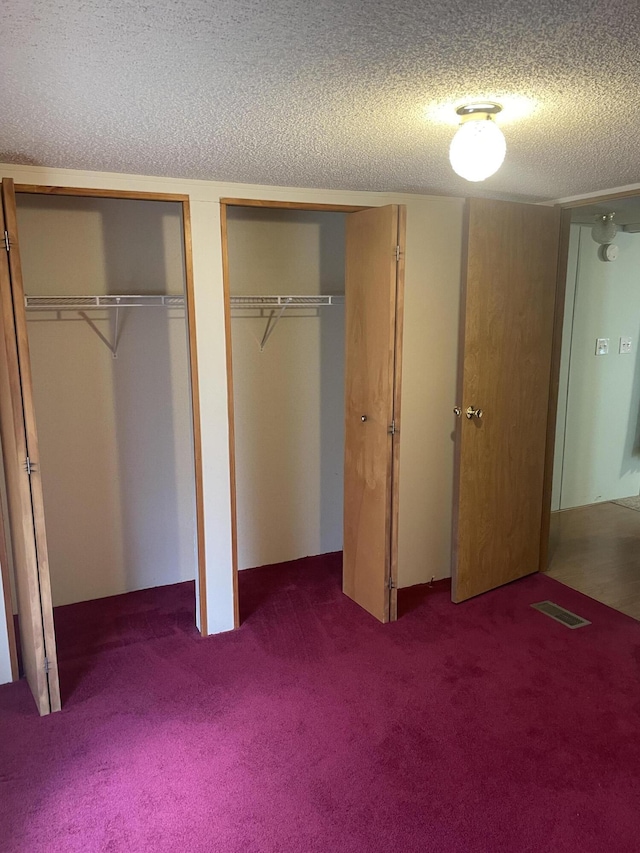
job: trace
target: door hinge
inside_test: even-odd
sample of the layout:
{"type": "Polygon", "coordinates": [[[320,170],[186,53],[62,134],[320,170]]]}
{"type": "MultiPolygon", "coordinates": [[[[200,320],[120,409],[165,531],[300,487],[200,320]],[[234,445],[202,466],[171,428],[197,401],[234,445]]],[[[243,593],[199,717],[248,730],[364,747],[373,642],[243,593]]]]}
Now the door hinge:
{"type": "Polygon", "coordinates": [[[36,463],[31,461],[29,457],[26,457],[25,464],[25,470],[30,477],[32,474],[37,472],[36,463]]]}
{"type": "Polygon", "coordinates": [[[395,418],[391,423],[388,430],[388,434],[392,436],[397,435],[395,434],[399,431],[397,428],[395,418]]]}
{"type": "Polygon", "coordinates": [[[396,262],[399,262],[401,258],[401,250],[400,245],[396,245],[395,250],[395,258],[396,262]]]}
{"type": "Polygon", "coordinates": [[[396,589],[396,585],[392,577],[390,576],[389,576],[387,584],[389,590],[391,590],[396,589]]]}
{"type": "Polygon", "coordinates": [[[44,672],[48,674],[51,670],[51,666],[48,657],[44,657],[44,672]]]}
{"type": "Polygon", "coordinates": [[[6,251],[9,252],[11,247],[11,245],[8,231],[6,229],[4,232],[4,243],[6,251]]]}

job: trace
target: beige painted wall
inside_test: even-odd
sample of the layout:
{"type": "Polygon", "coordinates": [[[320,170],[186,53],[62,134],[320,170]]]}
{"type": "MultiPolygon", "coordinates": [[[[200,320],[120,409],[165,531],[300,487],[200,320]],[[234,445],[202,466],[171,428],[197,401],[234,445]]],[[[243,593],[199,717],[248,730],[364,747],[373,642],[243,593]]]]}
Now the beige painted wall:
{"type": "Polygon", "coordinates": [[[202,432],[203,481],[205,512],[205,552],[207,563],[207,609],[211,634],[233,627],[229,469],[226,450],[228,436],[219,199],[227,197],[372,206],[399,202],[407,206],[408,238],[407,245],[405,358],[401,464],[400,523],[400,583],[406,585],[449,573],[451,522],[450,496],[453,462],[451,407],[454,403],[459,290],[462,200],[408,195],[245,185],[0,164],[0,173],[21,183],[186,194],[190,197],[193,244],[193,257],[202,432]]]}
{"type": "MultiPolygon", "coordinates": [[[[372,206],[393,203],[406,203],[408,216],[405,334],[405,359],[401,465],[400,524],[401,584],[406,585],[449,573],[453,460],[451,408],[455,402],[455,371],[458,316],[462,199],[239,184],[1,164],[0,174],[22,183],[120,190],[187,194],[190,198],[193,235],[193,260],[199,360],[205,526],[205,551],[207,562],[207,604],[210,633],[233,627],[229,469],[226,451],[228,437],[219,199],[226,197],[372,206]]],[[[8,658],[0,641],[0,681],[8,680],[8,658]]]]}
{"type": "MultiPolygon", "coordinates": [[[[344,305],[316,309],[287,309],[261,353],[259,345],[268,320],[257,310],[233,310],[232,314],[239,569],[244,569],[342,549],[344,418],[344,305]]],[[[229,208],[228,219],[230,290],[233,295],[304,295],[344,293],[344,213],[229,208]]]]}
{"type": "Polygon", "coordinates": [[[563,357],[564,371],[561,375],[561,395],[567,402],[559,411],[554,491],[554,508],[568,508],[640,494],[640,292],[638,273],[640,269],[640,234],[618,233],[615,241],[620,251],[617,261],[606,263],[598,259],[598,246],[590,237],[590,226],[572,225],[573,267],[569,270],[563,357]],[[610,338],[609,355],[595,356],[596,338],[610,338]],[[619,354],[620,336],[630,336],[634,345],[631,354],[619,354]]]}
{"type": "MultiPolygon", "coordinates": [[[[195,574],[195,504],[185,312],[152,307],[122,310],[117,360],[78,313],[28,312],[28,322],[54,605],[65,604],[194,578],[195,574]]],[[[18,195],[18,212],[25,291],[29,295],[76,295],[114,293],[180,292],[184,291],[181,206],[167,203],[18,195]]],[[[114,313],[90,312],[92,319],[108,339],[114,335],[114,313]]]]}

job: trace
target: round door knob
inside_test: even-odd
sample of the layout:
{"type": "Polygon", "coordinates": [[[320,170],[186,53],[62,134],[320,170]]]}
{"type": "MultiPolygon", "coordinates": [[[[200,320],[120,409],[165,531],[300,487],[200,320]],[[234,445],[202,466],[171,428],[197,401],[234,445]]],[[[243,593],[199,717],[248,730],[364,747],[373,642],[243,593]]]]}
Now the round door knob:
{"type": "Polygon", "coordinates": [[[483,417],[483,409],[477,409],[473,406],[469,406],[465,412],[467,419],[471,419],[475,418],[480,419],[483,417]]]}
{"type": "Polygon", "coordinates": [[[458,405],[453,408],[453,412],[456,417],[460,417],[461,415],[461,409],[458,405]]]}
{"type": "Polygon", "coordinates": [[[361,418],[361,420],[363,423],[367,421],[367,417],[366,415],[362,415],[361,418]]]}

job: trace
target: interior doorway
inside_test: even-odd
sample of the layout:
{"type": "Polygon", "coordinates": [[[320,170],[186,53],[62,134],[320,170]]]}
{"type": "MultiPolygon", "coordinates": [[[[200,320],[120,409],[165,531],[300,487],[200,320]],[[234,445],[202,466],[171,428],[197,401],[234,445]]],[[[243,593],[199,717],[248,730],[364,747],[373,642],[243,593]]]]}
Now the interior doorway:
{"type": "Polygon", "coordinates": [[[405,215],[403,206],[368,208],[222,199],[221,210],[227,339],[235,603],[237,625],[249,614],[243,602],[239,572],[326,555],[334,566],[342,562],[342,590],[383,623],[396,618],[398,471],[405,215]]]}
{"type": "Polygon", "coordinates": [[[640,266],[640,196],[628,196],[579,206],[571,211],[571,218],[560,367],[553,477],[548,575],[635,618],[640,620],[640,351],[640,291],[636,274],[640,266]]]}

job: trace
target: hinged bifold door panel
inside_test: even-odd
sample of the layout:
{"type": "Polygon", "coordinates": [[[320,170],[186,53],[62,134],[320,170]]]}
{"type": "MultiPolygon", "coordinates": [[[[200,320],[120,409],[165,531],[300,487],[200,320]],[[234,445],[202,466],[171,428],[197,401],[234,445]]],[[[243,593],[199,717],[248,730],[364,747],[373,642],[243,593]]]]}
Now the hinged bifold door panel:
{"type": "Polygon", "coordinates": [[[9,249],[3,246],[0,255],[0,429],[19,612],[20,635],[23,666],[40,714],[46,714],[60,709],[60,698],[42,491],[28,344],[13,181],[3,178],[0,230],[6,235],[9,249]]]}
{"type": "Polygon", "coordinates": [[[453,573],[452,600],[461,601],[539,570],[539,566],[546,442],[560,226],[560,215],[557,208],[477,199],[467,201],[465,260],[463,271],[463,353],[456,411],[456,494],[454,508],[453,573]]]}
{"type": "Polygon", "coordinates": [[[401,340],[404,255],[404,208],[392,205],[352,213],[347,216],[345,288],[346,297],[344,544],[343,571],[343,589],[346,594],[383,623],[396,618],[397,557],[397,505],[401,340]]]}

